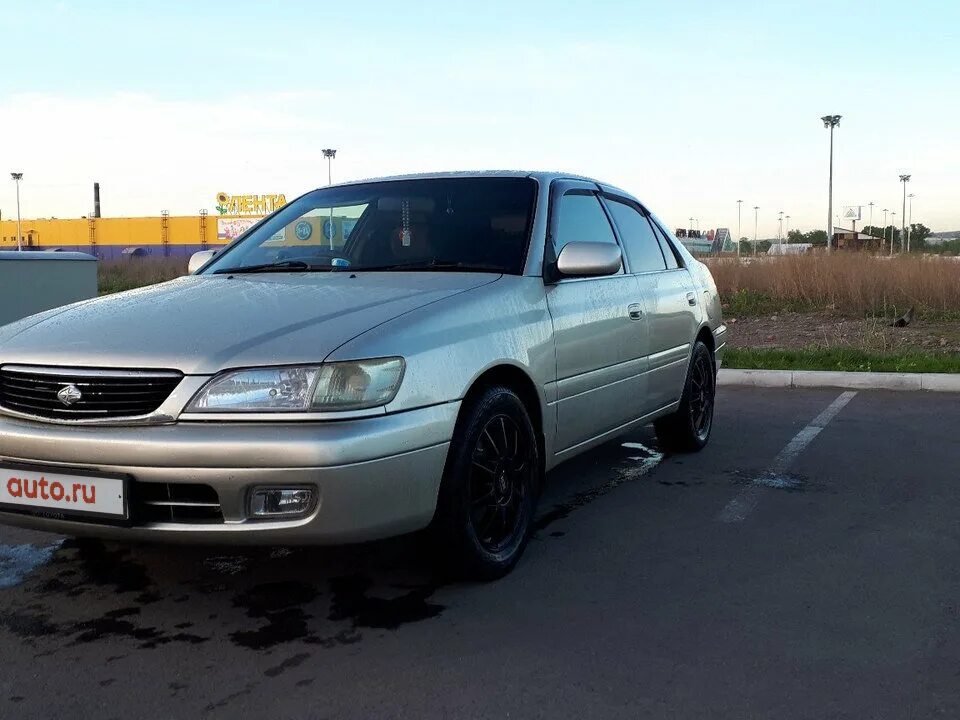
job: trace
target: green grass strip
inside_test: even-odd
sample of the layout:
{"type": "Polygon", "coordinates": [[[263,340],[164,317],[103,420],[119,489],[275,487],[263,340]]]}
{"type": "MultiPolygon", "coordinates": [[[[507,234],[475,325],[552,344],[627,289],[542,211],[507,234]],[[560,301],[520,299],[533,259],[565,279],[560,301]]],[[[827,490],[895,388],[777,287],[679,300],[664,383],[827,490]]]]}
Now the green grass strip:
{"type": "Polygon", "coordinates": [[[775,349],[733,348],[727,347],[723,362],[724,367],[748,369],[853,371],[864,372],[960,373],[960,353],[948,353],[938,354],[914,352],[876,354],[850,348],[808,349],[775,349]]]}

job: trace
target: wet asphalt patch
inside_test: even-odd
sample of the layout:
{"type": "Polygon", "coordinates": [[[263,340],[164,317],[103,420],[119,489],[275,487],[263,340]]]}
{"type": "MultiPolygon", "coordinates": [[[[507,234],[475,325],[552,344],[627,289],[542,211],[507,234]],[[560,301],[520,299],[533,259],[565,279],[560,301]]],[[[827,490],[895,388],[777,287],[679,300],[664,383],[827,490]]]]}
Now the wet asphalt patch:
{"type": "MultiPolygon", "coordinates": [[[[29,545],[0,547],[0,587],[40,601],[0,616],[0,627],[35,647],[42,641],[56,640],[57,646],[41,654],[55,654],[61,649],[111,639],[131,642],[137,650],[151,650],[171,644],[198,645],[226,638],[236,647],[267,653],[294,643],[324,649],[360,643],[365,630],[393,630],[440,616],[446,607],[434,597],[450,582],[424,567],[415,539],[408,538],[347,548],[325,549],[255,549],[242,552],[191,548],[172,555],[166,546],[121,545],[86,539],[69,539],[40,547],[29,545]],[[323,567],[318,579],[311,583],[308,567],[323,567]],[[83,611],[99,607],[95,617],[83,611]],[[81,603],[68,601],[83,596],[81,603]]],[[[613,467],[612,477],[601,485],[578,492],[542,512],[535,521],[534,536],[625,483],[646,477],[665,457],[655,449],[638,443],[622,443],[605,451],[613,467]]],[[[296,653],[264,673],[272,678],[306,661],[310,654],[296,653]]],[[[553,530],[548,537],[564,538],[565,530],[553,530]]]]}
{"type": "Polygon", "coordinates": [[[825,483],[816,481],[805,475],[791,472],[784,472],[774,473],[767,471],[745,470],[730,470],[725,473],[735,486],[747,486],[751,485],[778,490],[788,493],[837,493],[836,489],[829,486],[825,483]]]}
{"type": "MultiPolygon", "coordinates": [[[[628,456],[618,458],[619,462],[612,468],[612,476],[607,482],[584,491],[577,492],[567,501],[553,505],[550,509],[540,514],[533,523],[534,536],[556,522],[567,518],[576,510],[590,504],[625,483],[637,480],[647,475],[664,460],[665,455],[654,448],[638,443],[630,442],[620,444],[628,456]]],[[[552,532],[551,537],[560,537],[552,532]]]]}

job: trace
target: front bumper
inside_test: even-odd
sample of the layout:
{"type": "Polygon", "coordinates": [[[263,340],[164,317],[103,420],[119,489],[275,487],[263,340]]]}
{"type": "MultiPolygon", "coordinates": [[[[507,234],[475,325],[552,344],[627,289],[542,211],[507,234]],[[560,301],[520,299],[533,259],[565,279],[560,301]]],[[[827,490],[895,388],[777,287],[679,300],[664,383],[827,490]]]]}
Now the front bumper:
{"type": "Polygon", "coordinates": [[[0,463],[14,463],[61,469],[65,472],[122,475],[137,483],[206,484],[217,492],[224,521],[219,523],[139,522],[135,515],[125,527],[92,520],[63,519],[0,511],[1,523],[64,534],[147,540],[155,539],[210,543],[321,544],[363,541],[405,533],[427,526],[434,514],[441,477],[459,406],[457,402],[388,415],[323,423],[282,423],[185,422],[153,426],[69,426],[32,422],[0,416],[0,463]],[[319,500],[311,515],[293,520],[248,520],[247,499],[252,486],[307,485],[316,488],[319,500]]]}

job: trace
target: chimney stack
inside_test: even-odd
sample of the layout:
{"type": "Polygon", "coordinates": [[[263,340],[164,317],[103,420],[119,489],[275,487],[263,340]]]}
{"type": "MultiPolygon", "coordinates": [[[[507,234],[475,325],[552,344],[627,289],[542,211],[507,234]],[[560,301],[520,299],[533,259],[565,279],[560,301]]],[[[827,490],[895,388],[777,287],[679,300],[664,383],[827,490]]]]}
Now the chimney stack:
{"type": "Polygon", "coordinates": [[[101,218],[100,190],[100,186],[98,182],[94,182],[94,218],[101,218]]]}

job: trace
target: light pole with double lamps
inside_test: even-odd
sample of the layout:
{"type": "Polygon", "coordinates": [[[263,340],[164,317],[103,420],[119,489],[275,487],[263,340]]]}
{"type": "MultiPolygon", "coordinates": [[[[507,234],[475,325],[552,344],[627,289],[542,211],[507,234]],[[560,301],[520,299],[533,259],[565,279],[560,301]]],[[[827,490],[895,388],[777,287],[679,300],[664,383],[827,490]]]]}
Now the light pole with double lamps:
{"type": "Polygon", "coordinates": [[[754,206],[755,216],[755,227],[754,234],[753,251],[753,255],[756,256],[757,254],[757,245],[758,223],[758,214],[759,206],[754,206]]]}
{"type": "MultiPolygon", "coordinates": [[[[324,148],[326,149],[322,149],[323,157],[327,159],[328,163],[328,186],[332,184],[332,161],[336,155],[336,149],[324,148]]],[[[329,247],[332,251],[333,247],[334,227],[332,209],[332,205],[329,209],[329,247]]]]}
{"type": "Polygon", "coordinates": [[[902,174],[898,177],[903,185],[903,201],[901,217],[902,226],[900,247],[902,253],[905,249],[909,252],[909,247],[905,246],[906,234],[906,224],[907,220],[906,213],[906,202],[907,198],[906,187],[907,182],[909,182],[911,178],[911,174],[902,174]]]}
{"type": "Polygon", "coordinates": [[[14,181],[16,185],[16,196],[17,218],[17,247],[18,251],[22,251],[22,243],[21,220],[20,207],[19,184],[23,176],[23,172],[11,172],[11,177],[14,181]]]}
{"type": "Polygon", "coordinates": [[[743,200],[737,200],[738,210],[738,230],[736,244],[738,258],[741,253],[740,243],[741,245],[741,214],[742,204],[743,200]]]}
{"type": "Polygon", "coordinates": [[[827,238],[827,250],[829,253],[831,249],[833,230],[832,193],[833,171],[833,136],[834,128],[839,125],[841,115],[828,115],[821,118],[824,124],[824,127],[830,130],[829,180],[828,183],[828,215],[827,238]]]}

